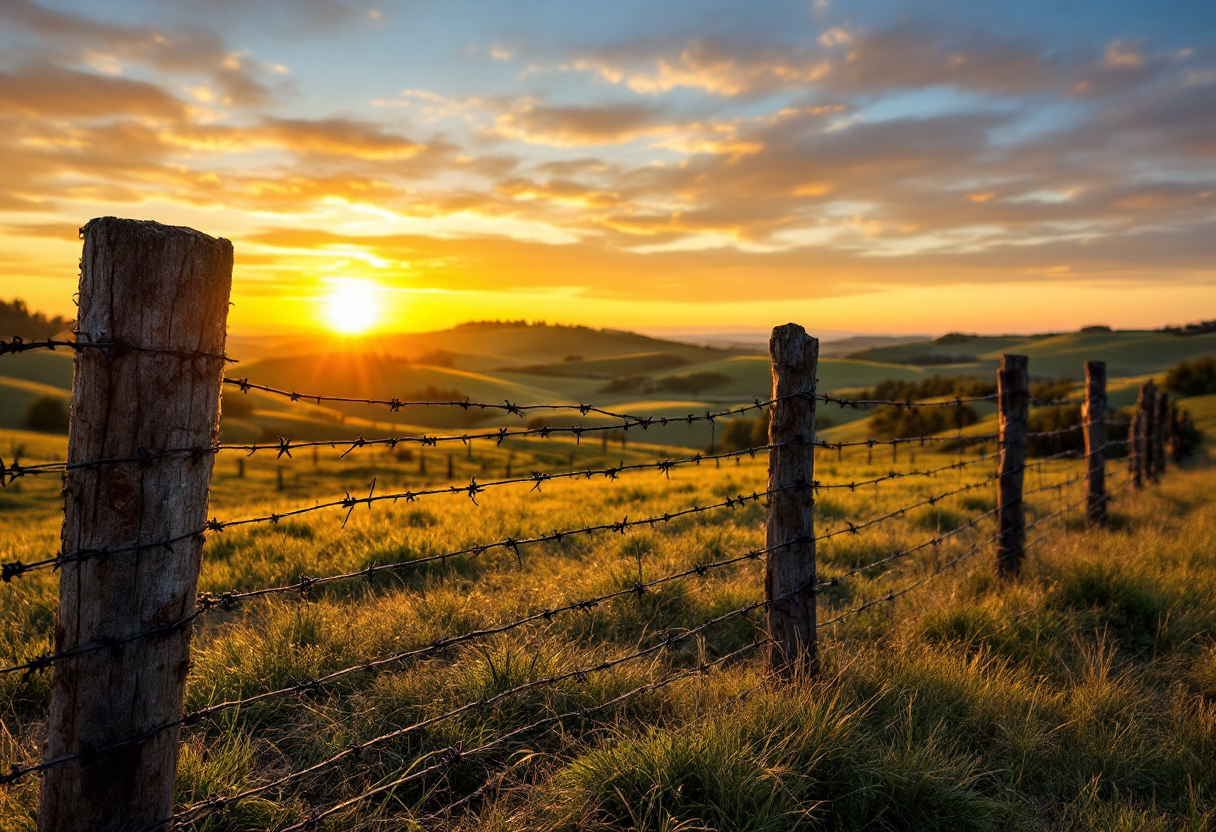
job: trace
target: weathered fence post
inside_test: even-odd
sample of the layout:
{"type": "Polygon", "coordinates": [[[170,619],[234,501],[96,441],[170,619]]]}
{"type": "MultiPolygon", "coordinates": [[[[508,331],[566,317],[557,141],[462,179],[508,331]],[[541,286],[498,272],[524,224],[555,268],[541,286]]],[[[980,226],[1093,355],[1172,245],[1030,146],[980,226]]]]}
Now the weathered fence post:
{"type": "Polygon", "coordinates": [[[1029,410],[1028,357],[1019,355],[1004,355],[998,372],[1000,461],[999,470],[997,515],[998,519],[997,562],[999,573],[1006,575],[1018,572],[1024,556],[1025,524],[1023,494],[1026,454],[1026,438],[1029,410]]]}
{"type": "Polygon", "coordinates": [[[1170,454],[1175,464],[1181,462],[1183,457],[1182,429],[1183,425],[1182,413],[1175,402],[1171,400],[1169,438],[1170,454]]]}
{"type": "Polygon", "coordinates": [[[774,328],[770,341],[773,385],[769,438],[769,502],[766,535],[766,572],[765,577],[767,630],[771,640],[768,653],[769,668],[786,679],[801,671],[817,675],[819,666],[816,632],[816,574],[814,528],[814,474],[815,388],[819,342],[798,325],[788,324],[774,328]]]}
{"type": "Polygon", "coordinates": [[[1144,462],[1142,449],[1143,435],[1145,427],[1145,417],[1139,399],[1131,417],[1127,439],[1129,476],[1131,485],[1137,489],[1143,488],[1144,474],[1144,462]]]}
{"type": "MultiPolygon", "coordinates": [[[[41,832],[136,830],[171,816],[179,732],[175,727],[109,751],[103,750],[180,719],[189,658],[190,627],[173,625],[193,614],[202,538],[189,534],[205,525],[213,454],[177,455],[72,469],[64,481],[63,554],[112,550],[108,556],[69,560],[62,565],[55,653],[97,644],[113,646],[56,662],[53,669],[46,759],[86,752],[86,756],[45,771],[37,826],[41,832]],[[135,638],[150,629],[158,634],[135,638]]],[[[230,242],[187,229],[106,217],[85,225],[79,304],[79,340],[121,346],[83,349],[76,354],[68,456],[70,462],[139,455],[143,451],[210,446],[216,441],[233,254],[230,242]]]]}
{"type": "Polygon", "coordinates": [[[1082,420],[1087,468],[1087,517],[1092,524],[1105,522],[1107,500],[1105,484],[1106,434],[1105,422],[1107,407],[1106,378],[1105,362],[1100,361],[1087,361],[1085,365],[1085,400],[1083,404],[1082,420]]]}
{"type": "Polygon", "coordinates": [[[1135,487],[1142,488],[1145,480],[1153,478],[1152,440],[1155,387],[1150,380],[1141,385],[1138,394],[1136,409],[1132,423],[1132,431],[1130,435],[1132,454],[1132,479],[1135,487]]]}
{"type": "Polygon", "coordinates": [[[1170,407],[1170,400],[1167,392],[1161,391],[1157,394],[1154,404],[1155,408],[1153,423],[1155,428],[1154,435],[1153,453],[1155,462],[1155,469],[1158,475],[1165,474],[1167,458],[1166,450],[1170,419],[1169,411],[1170,407]]]}

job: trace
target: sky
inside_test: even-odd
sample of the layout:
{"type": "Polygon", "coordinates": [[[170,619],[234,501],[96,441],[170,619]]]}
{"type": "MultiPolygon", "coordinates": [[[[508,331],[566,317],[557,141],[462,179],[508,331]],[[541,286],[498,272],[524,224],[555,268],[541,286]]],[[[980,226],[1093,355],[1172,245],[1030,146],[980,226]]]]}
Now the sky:
{"type": "Polygon", "coordinates": [[[114,215],[188,226],[233,240],[236,253],[230,331],[248,335],[333,328],[426,331],[476,319],[517,318],[654,331],[754,331],[791,320],[816,330],[865,333],[1042,332],[1095,324],[1144,328],[1216,317],[1216,4],[1205,0],[1024,0],[1018,3],[965,0],[765,0],[431,2],[340,0],[108,0],[104,3],[0,0],[0,297],[20,296],[42,311],[71,315],[80,247],[76,229],[93,216],[114,215]]]}

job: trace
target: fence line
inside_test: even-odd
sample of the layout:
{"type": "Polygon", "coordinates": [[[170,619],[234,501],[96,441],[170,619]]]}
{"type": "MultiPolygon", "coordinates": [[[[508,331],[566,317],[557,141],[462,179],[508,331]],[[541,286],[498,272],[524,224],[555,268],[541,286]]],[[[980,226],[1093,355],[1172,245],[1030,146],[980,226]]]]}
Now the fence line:
{"type": "MultiPolygon", "coordinates": [[[[1105,366],[1093,361],[1086,366],[1085,399],[1038,400],[1029,393],[1027,359],[1022,356],[1005,356],[998,378],[998,392],[994,395],[926,401],[842,398],[824,394],[815,389],[819,344],[796,325],[783,326],[774,332],[774,390],[771,398],[724,410],[680,417],[632,415],[589,404],[527,404],[462,401],[421,401],[302,394],[241,379],[220,379],[221,364],[234,361],[223,354],[223,326],[227,303],[208,303],[194,324],[221,335],[199,343],[216,349],[200,351],[176,348],[167,338],[165,345],[134,345],[123,338],[125,305],[109,307],[114,298],[82,298],[82,320],[102,307],[118,318],[113,331],[81,336],[75,341],[45,340],[0,342],[0,356],[38,349],[70,349],[78,356],[73,408],[98,405],[87,392],[107,385],[119,365],[129,353],[148,354],[147,361],[175,359],[198,362],[191,377],[198,383],[213,384],[216,404],[223,385],[299,401],[387,406],[392,413],[406,408],[439,407],[487,411],[522,418],[532,412],[569,412],[615,420],[611,423],[514,429],[507,427],[456,435],[422,434],[371,439],[295,441],[281,436],[276,443],[223,444],[216,441],[214,420],[194,430],[194,445],[155,449],[144,446],[166,444],[164,426],[154,416],[139,411],[117,427],[122,441],[110,442],[114,435],[105,433],[104,442],[87,433],[89,420],[73,424],[68,460],[26,465],[0,462],[0,483],[8,484],[23,476],[64,475],[67,485],[104,466],[128,465],[150,484],[147,499],[161,499],[171,486],[154,476],[170,463],[204,485],[215,455],[223,451],[240,451],[250,455],[266,451],[291,460],[294,449],[326,447],[343,450],[341,458],[362,448],[414,443],[429,447],[448,442],[493,441],[500,445],[507,439],[568,434],[579,440],[587,433],[708,422],[762,411],[771,414],[769,443],[744,449],[609,466],[515,476],[478,483],[475,476],[467,484],[378,493],[373,478],[366,495],[351,495],[271,514],[222,521],[216,518],[195,525],[207,516],[205,489],[181,505],[181,517],[193,516],[198,519],[162,524],[166,530],[179,529],[157,541],[129,541],[114,523],[94,533],[85,518],[69,540],[65,521],[65,544],[57,555],[30,563],[4,563],[0,576],[6,582],[30,571],[61,568],[61,616],[75,614],[72,604],[91,605],[102,625],[92,636],[78,634],[66,642],[56,639],[57,650],[0,670],[0,675],[35,672],[73,662],[71,674],[54,670],[51,726],[52,739],[39,763],[15,767],[0,777],[1,785],[35,774],[44,774],[44,783],[87,783],[88,797],[73,805],[47,797],[41,806],[40,829],[84,830],[103,812],[131,819],[128,828],[160,829],[190,824],[210,818],[238,802],[286,788],[357,757],[365,749],[416,734],[458,717],[483,711],[529,691],[575,682],[631,662],[660,658],[673,647],[728,621],[764,611],[764,634],[751,643],[692,669],[676,670],[601,703],[550,716],[504,732],[472,749],[449,748],[418,757],[401,776],[310,814],[288,829],[307,829],[370,798],[452,766],[470,756],[486,754],[529,732],[587,715],[714,668],[764,646],[768,651],[768,666],[773,675],[789,677],[799,665],[813,675],[818,669],[818,633],[872,608],[892,602],[996,544],[998,570],[1003,574],[1016,572],[1027,549],[1043,537],[1026,541],[1026,531],[1042,528],[1087,502],[1090,522],[1103,523],[1109,496],[1106,490],[1106,462],[1111,448],[1126,444],[1131,449],[1127,477],[1134,488],[1159,479],[1170,461],[1166,444],[1174,448],[1173,460],[1179,458],[1182,426],[1167,400],[1149,384],[1142,389],[1127,440],[1108,440],[1104,428],[1121,423],[1106,418],[1105,366]],[[155,694],[142,689],[129,693],[131,677],[128,652],[188,647],[189,632],[195,619],[214,610],[230,608],[248,599],[292,592],[305,596],[314,588],[340,581],[366,578],[462,556],[477,557],[489,551],[512,551],[522,566],[521,549],[580,535],[590,536],[668,524],[680,518],[752,504],[764,504],[768,510],[765,546],[702,562],[645,581],[639,568],[638,580],[629,585],[530,612],[519,617],[437,637],[430,642],[290,682],[287,686],[228,699],[185,713],[181,684],[155,688],[157,680],[150,678],[155,694]],[[217,796],[172,810],[172,774],[179,729],[208,721],[220,713],[237,712],[264,702],[333,689],[341,680],[400,666],[522,628],[537,626],[623,598],[642,596],[664,585],[704,578],[750,560],[765,563],[765,592],[760,598],[675,632],[669,631],[649,645],[645,640],[609,658],[545,676],[460,704],[344,748],[322,760],[226,796],[217,796]],[[767,454],[770,486],[718,502],[687,507],[638,519],[579,526],[519,539],[510,537],[416,558],[318,577],[303,575],[294,583],[199,595],[191,611],[168,623],[151,623],[128,610],[120,581],[124,575],[146,576],[153,567],[141,570],[117,558],[104,570],[92,568],[93,562],[121,555],[149,553],[173,555],[178,570],[199,554],[204,538],[228,529],[264,524],[324,511],[344,510],[343,527],[358,507],[444,495],[466,495],[476,506],[479,493],[495,488],[530,484],[529,494],[539,492],[545,483],[564,480],[616,479],[625,472],[652,470],[669,477],[673,469],[767,454]],[[832,442],[814,436],[815,410],[819,404],[858,408],[958,408],[989,401],[997,406],[999,433],[963,434],[961,424],[957,434],[832,442]],[[815,544],[846,534],[857,535],[882,523],[997,482],[996,506],[915,544],[892,546],[875,559],[830,577],[817,575],[815,544]],[[822,492],[847,491],[906,478],[931,478],[950,471],[962,472],[997,459],[996,472],[950,488],[858,522],[845,520],[844,525],[815,533],[815,496],[822,492]],[[982,442],[977,456],[943,465],[897,470],[848,481],[822,481],[814,475],[815,450],[843,452],[844,448],[867,448],[872,456],[874,446],[891,446],[894,461],[900,445],[945,444],[945,452],[982,442]],[[817,620],[820,596],[848,581],[869,576],[876,582],[897,574],[911,579],[881,595],[838,612],[826,621],[817,620]],[[1058,408],[1083,404],[1080,424],[1033,432],[1028,430],[1030,408],[1058,408]],[[111,742],[89,740],[96,726],[88,715],[105,712],[92,706],[98,703],[134,714],[168,715],[127,718],[111,742]],[[1027,498],[1052,492],[1062,496],[1079,482],[1086,482],[1084,497],[1026,523],[1027,498]],[[1085,450],[1068,449],[1030,461],[1026,460],[1027,440],[1056,438],[1081,431],[1085,450]],[[953,554],[930,568],[891,570],[885,568],[928,550],[939,552],[946,545],[953,554]],[[110,766],[105,775],[123,786],[96,777],[98,761],[139,745],[139,767],[110,766]],[[1025,488],[1025,472],[1059,462],[1081,463],[1082,472],[1070,466],[1049,469],[1059,480],[1025,488]],[[995,516],[997,529],[974,540],[982,524],[995,516]],[[73,678],[75,700],[64,699],[63,681],[73,678]],[[103,676],[121,692],[115,694],[88,675],[103,676]],[[143,441],[145,423],[150,422],[149,441],[143,441]],[[988,442],[993,440],[995,450],[986,452],[988,442]]],[[[218,257],[205,266],[223,272],[225,250],[231,267],[231,246],[185,229],[169,229],[152,224],[106,219],[86,227],[86,253],[92,254],[81,283],[101,275],[125,292],[149,277],[137,268],[138,256],[106,272],[93,262],[106,263],[107,247],[128,231],[134,236],[166,233],[185,246],[203,246],[218,257]]],[[[199,569],[196,559],[192,570],[175,576],[168,588],[175,598],[193,598],[199,569]]],[[[446,813],[475,799],[484,787],[444,807],[446,813]]],[[[137,513],[146,495],[141,489],[130,508],[137,513]]],[[[70,789],[44,791],[47,795],[71,793],[70,789]]],[[[140,311],[156,318],[162,311],[140,311]]],[[[164,663],[149,662],[148,666],[165,667],[164,663]]],[[[589,652],[605,655],[604,647],[589,652]]]]}
{"type": "MultiPolygon", "coordinates": [[[[305,595],[313,588],[338,581],[359,578],[369,579],[381,573],[442,562],[461,556],[478,556],[494,549],[511,549],[518,557],[520,547],[549,542],[560,542],[568,537],[605,531],[623,534],[628,529],[669,523],[678,518],[723,508],[734,509],[747,503],[766,500],[774,494],[809,488],[850,488],[891,479],[885,478],[853,484],[793,486],[729,498],[718,503],[691,507],[644,518],[568,529],[525,539],[507,538],[458,550],[387,564],[372,564],[359,570],[319,577],[303,575],[295,583],[242,591],[227,591],[217,594],[203,593],[197,598],[195,611],[182,619],[138,632],[121,639],[107,639],[83,645],[66,652],[43,654],[22,663],[0,668],[0,675],[22,672],[28,674],[47,669],[58,661],[121,646],[145,638],[164,635],[182,629],[213,609],[230,608],[245,599],[290,592],[305,595]]],[[[846,527],[813,537],[815,541],[827,540],[842,534],[856,534],[869,527],[904,514],[913,509],[934,504],[946,498],[990,484],[999,478],[995,476],[905,506],[859,524],[847,523],[846,527]]],[[[1072,452],[1065,452],[1024,466],[1041,468],[1044,463],[1069,457],[1072,452]]],[[[924,473],[935,473],[964,467],[980,460],[956,463],[924,473]]],[[[1063,488],[1061,483],[1026,492],[1026,495],[1063,488]]],[[[4,566],[18,565],[27,572],[39,567],[35,565],[7,564],[4,566]]],[[[764,553],[790,544],[786,543],[760,550],[764,553]]],[[[1064,482],[1070,483],[1080,479],[1079,475],[1064,482]]],[[[730,562],[753,557],[749,554],[730,562]]]]}

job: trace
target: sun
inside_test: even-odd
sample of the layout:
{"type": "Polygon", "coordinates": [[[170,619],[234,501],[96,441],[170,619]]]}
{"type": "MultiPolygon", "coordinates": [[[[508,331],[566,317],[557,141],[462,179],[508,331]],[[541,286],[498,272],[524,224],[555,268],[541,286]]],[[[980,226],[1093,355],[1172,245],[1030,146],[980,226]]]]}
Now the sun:
{"type": "Polygon", "coordinates": [[[325,316],[330,328],[339,333],[350,335],[362,334],[377,323],[379,302],[377,288],[373,282],[355,278],[343,278],[335,281],[331,293],[323,299],[325,316]]]}

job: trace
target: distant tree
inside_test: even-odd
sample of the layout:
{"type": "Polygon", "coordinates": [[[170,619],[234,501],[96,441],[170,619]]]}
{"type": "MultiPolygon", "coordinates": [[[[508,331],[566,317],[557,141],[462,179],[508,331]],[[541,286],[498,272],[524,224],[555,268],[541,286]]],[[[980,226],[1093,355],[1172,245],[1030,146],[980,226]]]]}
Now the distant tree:
{"type": "Polygon", "coordinates": [[[583,355],[574,354],[564,356],[563,362],[580,362],[584,360],[583,355]]]}
{"type": "Polygon", "coordinates": [[[957,407],[905,408],[887,405],[879,407],[870,418],[871,431],[874,436],[881,439],[922,437],[961,428],[979,421],[976,413],[968,404],[957,407]]]}
{"type": "Polygon", "coordinates": [[[1107,325],[1089,325],[1081,328],[1079,332],[1088,334],[1091,333],[1109,333],[1113,331],[1111,327],[1107,325]]]}
{"type": "Polygon", "coordinates": [[[874,388],[864,391],[860,398],[894,401],[917,401],[934,398],[955,397],[968,398],[988,396],[996,392],[995,382],[963,376],[935,376],[915,381],[893,380],[886,380],[877,384],[874,388]]]}
{"type": "Polygon", "coordinates": [[[1185,336],[1194,335],[1209,334],[1216,331],[1216,320],[1204,321],[1189,323],[1184,326],[1165,326],[1160,331],[1171,334],[1185,336]]]}
{"type": "Polygon", "coordinates": [[[45,339],[55,335],[70,327],[72,322],[60,316],[51,317],[39,312],[30,312],[24,300],[15,299],[10,302],[0,301],[0,338],[6,339],[16,335],[26,339],[45,339]]]}
{"type": "Polygon", "coordinates": [[[420,355],[414,360],[417,364],[436,367],[449,368],[454,367],[456,356],[451,352],[444,350],[434,350],[420,355]]]}
{"type": "Polygon", "coordinates": [[[1202,395],[1216,393],[1216,358],[1209,356],[1202,356],[1191,360],[1180,362],[1169,368],[1165,376],[1164,385],[1166,389],[1178,395],[1202,395]]]}
{"type": "Polygon", "coordinates": [[[24,426],[29,430],[58,433],[67,433],[69,424],[69,415],[68,406],[62,398],[51,396],[43,396],[34,400],[27,410],[24,420],[24,426]]]}
{"type": "Polygon", "coordinates": [[[978,338],[977,334],[969,334],[958,332],[952,332],[939,337],[933,341],[933,343],[945,345],[949,345],[967,343],[978,338]]]}

